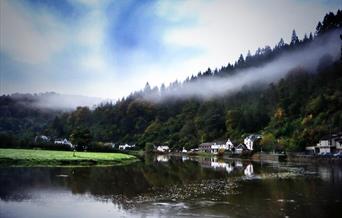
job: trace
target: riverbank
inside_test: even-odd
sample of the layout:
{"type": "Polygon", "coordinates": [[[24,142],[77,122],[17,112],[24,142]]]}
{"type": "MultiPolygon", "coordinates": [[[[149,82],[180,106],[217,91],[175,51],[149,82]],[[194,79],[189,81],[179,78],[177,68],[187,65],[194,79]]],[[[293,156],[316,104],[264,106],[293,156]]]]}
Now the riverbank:
{"type": "Polygon", "coordinates": [[[135,156],[126,154],[118,153],[107,153],[85,152],[76,152],[68,151],[61,151],[39,150],[15,149],[0,149],[0,166],[78,166],[101,165],[117,165],[128,164],[134,162],[138,160],[135,156]]]}

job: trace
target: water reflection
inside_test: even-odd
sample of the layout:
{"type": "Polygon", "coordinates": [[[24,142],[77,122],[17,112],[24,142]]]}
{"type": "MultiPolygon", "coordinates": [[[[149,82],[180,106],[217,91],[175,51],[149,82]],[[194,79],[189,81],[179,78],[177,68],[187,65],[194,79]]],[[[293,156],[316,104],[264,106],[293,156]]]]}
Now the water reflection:
{"type": "Polygon", "coordinates": [[[252,164],[248,164],[245,169],[244,172],[244,174],[248,177],[252,177],[254,174],[253,165],[252,164]]]}
{"type": "Polygon", "coordinates": [[[212,158],[208,158],[198,159],[202,167],[207,168],[211,168],[215,170],[223,170],[227,172],[229,174],[233,173],[234,171],[243,172],[245,176],[250,177],[254,176],[254,171],[253,164],[250,162],[246,162],[245,165],[239,160],[234,160],[229,162],[222,160],[224,159],[219,159],[216,157],[210,157],[212,158]]]}
{"type": "Polygon", "coordinates": [[[216,158],[204,158],[200,157],[159,155],[154,157],[147,157],[143,163],[138,163],[128,166],[76,168],[0,168],[0,217],[30,217],[44,217],[50,211],[55,211],[57,217],[66,217],[66,212],[59,211],[56,204],[72,209],[75,216],[87,217],[86,210],[106,210],[98,213],[98,217],[114,216],[182,216],[191,216],[195,214],[203,214],[219,216],[248,217],[258,214],[263,217],[286,216],[319,215],[324,217],[327,213],[333,218],[336,212],[342,205],[342,167],[333,165],[295,165],[287,164],[271,165],[239,160],[224,160],[216,158]],[[294,172],[303,172],[301,176],[292,176],[294,172]],[[41,214],[32,212],[33,208],[41,212],[41,214]],[[84,205],[90,205],[85,208],[80,202],[84,205]],[[249,202],[248,206],[243,202],[249,202]]]}
{"type": "Polygon", "coordinates": [[[168,162],[170,158],[169,157],[168,155],[157,155],[156,158],[158,162],[168,162]]]}

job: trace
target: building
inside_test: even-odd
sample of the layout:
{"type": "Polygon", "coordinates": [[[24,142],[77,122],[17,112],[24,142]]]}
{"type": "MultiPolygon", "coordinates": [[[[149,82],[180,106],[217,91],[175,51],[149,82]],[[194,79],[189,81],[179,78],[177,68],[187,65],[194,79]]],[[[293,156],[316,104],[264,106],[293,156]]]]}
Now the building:
{"type": "Polygon", "coordinates": [[[109,147],[113,149],[115,149],[116,146],[115,143],[111,142],[107,142],[103,144],[105,147],[109,147]]]}
{"type": "Polygon", "coordinates": [[[170,151],[170,150],[169,146],[157,146],[156,151],[158,152],[165,153],[170,151]]]}
{"type": "Polygon", "coordinates": [[[244,152],[242,151],[248,150],[246,146],[247,145],[241,144],[237,145],[239,146],[234,147],[233,152],[235,154],[241,154],[244,152]]]}
{"type": "Polygon", "coordinates": [[[54,144],[58,144],[69,145],[72,149],[73,145],[70,141],[65,138],[61,140],[56,140],[55,139],[54,144]]]}
{"type": "Polygon", "coordinates": [[[256,134],[252,134],[248,136],[244,139],[244,143],[247,149],[251,151],[253,151],[254,147],[256,142],[261,139],[261,135],[256,134]]]}
{"type": "Polygon", "coordinates": [[[203,143],[199,145],[199,149],[202,153],[203,152],[211,153],[211,146],[215,143],[211,142],[206,142],[208,143],[203,143]]]}
{"type": "MultiPolygon", "coordinates": [[[[321,154],[324,153],[335,153],[341,151],[342,151],[342,133],[336,133],[338,134],[333,134],[327,135],[322,137],[315,147],[315,153],[321,154]]],[[[306,147],[306,149],[309,149],[311,147],[306,147]]]]}
{"type": "Polygon", "coordinates": [[[130,145],[127,144],[123,145],[119,145],[119,150],[126,150],[130,149],[135,148],[135,145],[130,145]]]}
{"type": "Polygon", "coordinates": [[[45,143],[50,142],[50,138],[44,135],[39,135],[41,136],[36,136],[35,138],[35,142],[38,143],[45,143]]]}
{"type": "Polygon", "coordinates": [[[199,149],[200,151],[214,154],[218,154],[220,150],[231,150],[234,146],[232,142],[231,142],[229,138],[225,144],[223,143],[225,142],[221,143],[211,142],[207,143],[203,143],[199,145],[199,149]]]}

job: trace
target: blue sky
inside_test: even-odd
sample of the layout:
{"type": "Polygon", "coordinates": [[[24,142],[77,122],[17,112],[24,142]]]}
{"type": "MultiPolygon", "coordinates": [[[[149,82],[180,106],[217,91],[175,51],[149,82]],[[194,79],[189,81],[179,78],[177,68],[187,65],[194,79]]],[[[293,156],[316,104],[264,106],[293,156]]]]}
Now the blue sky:
{"type": "Polygon", "coordinates": [[[159,86],[163,83],[168,84],[175,80],[180,80],[209,68],[220,67],[236,60],[241,53],[245,55],[249,49],[253,52],[258,48],[267,45],[274,46],[282,36],[288,42],[294,28],[300,37],[314,30],[317,23],[329,11],[336,12],[342,5],[341,1],[323,0],[242,0],[238,1],[220,0],[176,0],[172,1],[132,0],[72,0],[0,0],[0,93],[5,94],[17,92],[33,93],[51,91],[67,94],[74,94],[117,99],[143,87],[147,81],[152,85],[159,86]]]}

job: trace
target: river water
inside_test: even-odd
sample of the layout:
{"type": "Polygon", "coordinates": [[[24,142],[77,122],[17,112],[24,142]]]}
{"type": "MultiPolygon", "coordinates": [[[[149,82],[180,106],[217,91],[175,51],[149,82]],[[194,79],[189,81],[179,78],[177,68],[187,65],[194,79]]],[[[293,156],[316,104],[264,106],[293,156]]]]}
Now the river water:
{"type": "Polygon", "coordinates": [[[144,161],[126,166],[66,168],[18,167],[0,167],[0,218],[21,217],[25,218],[52,217],[60,218],[73,217],[174,217],[320,217],[342,217],[342,166],[338,164],[320,163],[301,164],[297,163],[276,163],[254,162],[238,160],[222,160],[214,158],[198,158],[183,156],[179,157],[161,155],[148,157],[144,161]]]}

